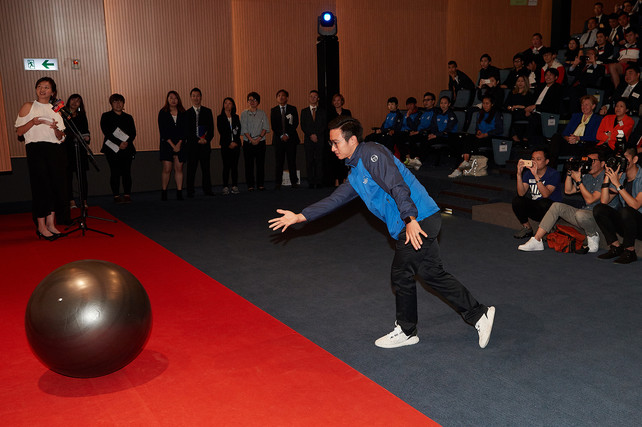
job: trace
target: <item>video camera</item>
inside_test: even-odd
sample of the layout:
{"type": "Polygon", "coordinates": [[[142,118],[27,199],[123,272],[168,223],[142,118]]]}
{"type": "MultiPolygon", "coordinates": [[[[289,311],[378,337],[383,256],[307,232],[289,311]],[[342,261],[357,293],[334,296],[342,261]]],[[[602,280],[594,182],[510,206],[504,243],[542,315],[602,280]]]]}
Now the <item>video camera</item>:
{"type": "Polygon", "coordinates": [[[608,157],[606,161],[606,166],[610,168],[614,171],[617,171],[619,166],[619,172],[621,173],[625,171],[628,165],[628,161],[624,155],[626,141],[622,130],[618,130],[618,134],[616,138],[615,150],[613,155],[608,157]]]}
{"type": "Polygon", "coordinates": [[[585,156],[577,159],[573,158],[566,161],[566,169],[570,171],[579,171],[583,175],[589,173],[592,166],[593,160],[585,156]]]}

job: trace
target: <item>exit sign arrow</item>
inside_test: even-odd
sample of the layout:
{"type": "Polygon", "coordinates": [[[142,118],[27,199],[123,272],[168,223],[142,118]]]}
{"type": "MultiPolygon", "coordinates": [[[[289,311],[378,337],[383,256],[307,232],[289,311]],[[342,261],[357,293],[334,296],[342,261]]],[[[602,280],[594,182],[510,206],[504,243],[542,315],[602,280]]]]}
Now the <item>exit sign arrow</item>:
{"type": "Polygon", "coordinates": [[[55,63],[51,62],[50,63],[48,59],[44,59],[46,60],[41,65],[47,69],[50,67],[55,65],[55,63]]]}

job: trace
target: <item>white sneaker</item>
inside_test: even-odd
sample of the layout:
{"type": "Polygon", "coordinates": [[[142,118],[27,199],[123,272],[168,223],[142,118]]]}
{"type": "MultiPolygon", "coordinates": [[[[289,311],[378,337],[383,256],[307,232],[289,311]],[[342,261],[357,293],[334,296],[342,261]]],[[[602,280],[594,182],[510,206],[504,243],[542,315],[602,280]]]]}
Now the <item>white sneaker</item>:
{"type": "Polygon", "coordinates": [[[587,236],[587,242],[589,250],[588,252],[590,253],[594,253],[598,251],[599,249],[599,244],[600,240],[599,238],[599,234],[595,234],[594,236],[587,236]]]}
{"type": "Polygon", "coordinates": [[[375,341],[375,345],[382,348],[393,348],[410,345],[416,344],[419,340],[418,336],[408,336],[404,333],[399,325],[395,321],[395,329],[390,333],[380,338],[375,341]]]}
{"type": "Polygon", "coordinates": [[[238,187],[237,186],[233,186],[231,190],[231,193],[234,194],[239,194],[240,192],[238,187]]]}
{"type": "Polygon", "coordinates": [[[543,241],[541,240],[539,241],[534,238],[536,237],[531,237],[527,242],[519,246],[518,245],[518,250],[525,251],[543,251],[544,249],[543,241]]]}
{"type": "Polygon", "coordinates": [[[495,307],[490,306],[487,311],[478,321],[475,325],[479,335],[479,345],[481,348],[485,348],[489,341],[493,326],[495,314],[495,307]]]}
{"type": "Polygon", "coordinates": [[[452,173],[448,175],[448,178],[456,178],[462,176],[462,174],[461,170],[457,169],[455,169],[452,173]]]}
{"type": "Polygon", "coordinates": [[[420,158],[415,157],[415,158],[411,160],[411,166],[414,167],[415,170],[419,170],[421,168],[422,164],[422,162],[418,159],[420,158]]]}
{"type": "Polygon", "coordinates": [[[230,193],[230,191],[228,187],[224,187],[222,191],[222,194],[225,195],[229,195],[230,193]]]}

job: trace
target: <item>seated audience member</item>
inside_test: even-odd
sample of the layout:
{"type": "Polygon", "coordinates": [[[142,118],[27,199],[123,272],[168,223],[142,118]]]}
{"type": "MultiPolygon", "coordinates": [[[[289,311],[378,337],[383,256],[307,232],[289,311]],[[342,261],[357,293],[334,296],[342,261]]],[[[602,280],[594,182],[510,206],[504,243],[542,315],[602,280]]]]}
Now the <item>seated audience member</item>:
{"type": "Polygon", "coordinates": [[[614,170],[607,166],[601,191],[601,204],[595,206],[593,213],[597,224],[602,232],[609,247],[608,251],[597,257],[601,259],[610,259],[617,258],[614,263],[627,264],[636,260],[635,245],[635,239],[642,239],[642,169],[637,165],[638,157],[635,148],[627,148],[624,153],[627,163],[626,169],[622,172],[619,166],[614,170]],[[616,195],[619,199],[621,206],[618,210],[607,205],[616,195]],[[617,233],[622,237],[622,242],[618,241],[617,233]]]}
{"type": "Polygon", "coordinates": [[[596,137],[598,141],[597,146],[605,148],[609,150],[615,150],[615,145],[620,131],[622,132],[627,142],[633,130],[634,120],[626,114],[626,104],[624,100],[620,99],[615,102],[614,114],[604,116],[597,131],[596,137]]]}
{"type": "MultiPolygon", "coordinates": [[[[603,12],[604,8],[603,3],[599,2],[594,4],[593,9],[594,16],[592,17],[596,19],[598,29],[603,29],[608,27],[608,15],[603,12]]],[[[588,21],[589,20],[585,21],[583,31],[586,32],[588,28],[588,21]]]]}
{"type": "Polygon", "coordinates": [[[526,70],[527,78],[529,85],[530,89],[535,89],[537,86],[538,77],[537,75],[539,71],[538,66],[535,60],[533,55],[524,55],[524,62],[526,70]]]}
{"type": "Polygon", "coordinates": [[[585,95],[581,100],[581,113],[574,113],[561,135],[557,133],[551,138],[550,153],[550,160],[549,165],[556,168],[558,158],[560,154],[566,155],[579,156],[589,147],[593,147],[597,141],[597,132],[603,117],[594,112],[597,102],[596,97],[589,95],[585,95]]]}
{"type": "Polygon", "coordinates": [[[419,114],[417,121],[417,126],[415,130],[410,132],[410,142],[409,153],[410,161],[406,164],[417,169],[421,166],[421,159],[424,159],[426,154],[428,135],[433,124],[433,119],[435,112],[435,108],[436,96],[431,92],[426,92],[423,97],[423,109],[419,114]]]}
{"type": "Polygon", "coordinates": [[[608,19],[609,25],[608,30],[607,28],[608,34],[608,41],[615,47],[619,47],[619,40],[624,40],[624,33],[621,26],[619,25],[618,18],[618,14],[611,14],[608,19]]]}
{"type": "MultiPolygon", "coordinates": [[[[417,100],[413,96],[406,99],[406,113],[403,117],[401,127],[399,131],[397,147],[399,151],[401,160],[405,161],[410,158],[410,148],[411,144],[410,137],[411,132],[415,132],[417,128],[419,116],[419,111],[417,107],[417,100]]],[[[421,162],[419,164],[415,166],[421,166],[421,162]]]]}
{"type": "Polygon", "coordinates": [[[529,121],[529,126],[526,137],[540,139],[542,127],[541,120],[541,113],[560,114],[563,91],[562,86],[556,82],[558,75],[557,69],[551,68],[546,71],[545,76],[545,83],[538,86],[534,94],[535,104],[525,107],[525,115],[529,121]]]}
{"type": "Polygon", "coordinates": [[[484,53],[480,58],[480,62],[481,68],[479,72],[477,84],[477,88],[482,88],[488,85],[491,76],[495,78],[496,82],[500,82],[500,73],[498,68],[491,65],[492,60],[489,54],[484,53]]]}
{"type": "Polygon", "coordinates": [[[596,52],[596,64],[605,64],[609,63],[613,61],[614,49],[613,45],[607,40],[607,35],[606,31],[602,30],[597,32],[595,48],[596,52]]]}
{"type": "Polygon", "coordinates": [[[624,81],[616,89],[612,97],[607,104],[603,105],[600,110],[600,114],[613,114],[614,99],[624,99],[627,107],[628,114],[634,116],[638,116],[642,102],[642,84],[640,84],[640,72],[639,67],[635,64],[630,64],[624,74],[624,81]]]}
{"type": "Polygon", "coordinates": [[[556,69],[558,73],[556,83],[563,85],[565,81],[565,69],[563,65],[556,59],[557,55],[551,48],[544,48],[541,52],[545,63],[542,67],[540,73],[540,78],[539,82],[543,84],[545,80],[544,78],[545,72],[550,69],[556,69]]]}
{"type": "Polygon", "coordinates": [[[475,85],[471,79],[463,72],[457,69],[457,64],[454,60],[448,61],[448,73],[449,77],[448,86],[449,91],[451,92],[453,97],[453,102],[457,97],[457,93],[461,90],[470,90],[470,97],[468,103],[469,106],[472,103],[473,99],[472,95],[475,89],[475,85]]]}
{"type": "Polygon", "coordinates": [[[517,77],[515,85],[511,93],[509,94],[505,104],[507,108],[511,113],[512,118],[510,135],[514,142],[521,142],[525,137],[528,126],[526,123],[528,119],[525,114],[526,107],[534,104],[535,100],[534,96],[529,89],[529,85],[526,77],[522,75],[517,77]]]}
{"type": "Polygon", "coordinates": [[[579,45],[579,41],[575,38],[571,38],[568,43],[568,46],[566,51],[565,56],[564,64],[569,65],[577,58],[582,57],[582,51],[579,45]]]}
{"type": "Polygon", "coordinates": [[[626,43],[620,48],[618,55],[617,62],[608,64],[608,67],[614,87],[617,88],[620,83],[620,77],[630,65],[636,64],[640,56],[640,52],[637,43],[637,34],[636,30],[629,28],[625,34],[626,43]]]}
{"type": "Polygon", "coordinates": [[[519,53],[514,55],[513,59],[513,63],[514,67],[510,71],[507,77],[500,87],[505,89],[507,88],[511,90],[514,88],[518,76],[522,75],[528,77],[530,71],[525,68],[524,63],[524,58],[522,54],[519,53]]]}
{"type": "Polygon", "coordinates": [[[637,124],[625,144],[627,148],[631,147],[635,147],[638,153],[642,152],[642,120],[637,122],[637,124]]]}
{"type": "Polygon", "coordinates": [[[594,18],[589,18],[587,31],[582,34],[579,39],[579,47],[583,48],[594,47],[596,40],[596,34],[598,30],[597,24],[597,20],[594,18]]]}
{"type": "Polygon", "coordinates": [[[626,0],[622,4],[622,12],[627,13],[629,17],[629,22],[631,26],[636,28],[640,25],[638,12],[634,10],[634,1],[626,0]]]}
{"type": "Polygon", "coordinates": [[[560,175],[558,171],[548,166],[548,152],[542,148],[536,148],[532,153],[530,161],[519,159],[517,167],[517,194],[512,202],[513,212],[523,227],[514,234],[514,237],[520,239],[533,236],[533,230],[529,222],[529,218],[540,221],[553,203],[562,201],[560,181],[560,175]]]}
{"type": "Polygon", "coordinates": [[[463,159],[462,163],[447,177],[454,178],[462,175],[463,171],[471,166],[469,161],[471,154],[478,154],[479,148],[484,147],[488,148],[492,147],[492,136],[497,135],[501,135],[503,131],[503,116],[501,110],[495,107],[493,97],[486,94],[482,100],[482,107],[478,114],[475,129],[475,134],[466,134],[463,139],[460,149],[460,153],[463,159]]]}
{"type": "Polygon", "coordinates": [[[568,74],[576,78],[570,88],[570,95],[571,111],[576,112],[580,111],[580,99],[587,93],[586,88],[593,88],[600,89],[602,86],[602,82],[604,75],[604,67],[597,64],[596,61],[595,49],[586,49],[586,63],[581,63],[578,57],[569,68],[568,74]]]}
{"type": "MultiPolygon", "coordinates": [[[[582,208],[576,208],[567,204],[559,202],[553,203],[542,219],[536,233],[527,243],[521,245],[517,248],[522,251],[540,251],[544,249],[542,238],[552,230],[557,221],[561,218],[582,231],[587,237],[585,244],[587,248],[576,253],[596,253],[599,248],[599,228],[593,216],[593,208],[600,203],[601,193],[601,186],[604,180],[604,173],[605,159],[601,150],[588,150],[587,156],[592,166],[585,174],[578,170],[568,171],[565,181],[564,190],[567,195],[580,194],[584,202],[582,208]]],[[[617,201],[613,201],[612,206],[617,208],[617,201]]]]}
{"type": "Polygon", "coordinates": [[[442,96],[439,101],[439,106],[434,113],[432,125],[427,137],[430,144],[431,145],[442,143],[448,144],[449,147],[453,147],[450,141],[452,134],[456,132],[458,120],[451,107],[450,97],[442,96]]]}
{"type": "Polygon", "coordinates": [[[537,65],[537,68],[540,68],[545,64],[540,51],[544,48],[542,41],[542,35],[539,33],[534,33],[531,39],[531,46],[522,53],[524,55],[528,55],[534,60],[537,65]]]}
{"type": "Polygon", "coordinates": [[[629,18],[628,14],[622,12],[618,14],[617,18],[618,26],[617,32],[614,39],[612,41],[616,50],[623,46],[627,43],[625,35],[627,30],[631,28],[631,26],[629,22],[629,18]]]}
{"type": "Polygon", "coordinates": [[[394,153],[394,148],[397,141],[397,136],[396,134],[401,128],[403,117],[402,113],[398,109],[398,99],[395,97],[390,97],[387,101],[387,107],[389,111],[380,128],[376,128],[373,134],[368,135],[367,140],[377,142],[385,146],[394,153]]]}

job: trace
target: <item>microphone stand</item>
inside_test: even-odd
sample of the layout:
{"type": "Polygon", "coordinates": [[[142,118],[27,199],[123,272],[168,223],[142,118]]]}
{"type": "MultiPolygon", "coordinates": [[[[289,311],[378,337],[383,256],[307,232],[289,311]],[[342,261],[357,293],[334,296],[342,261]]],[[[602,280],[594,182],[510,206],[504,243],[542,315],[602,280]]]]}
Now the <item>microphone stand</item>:
{"type": "Polygon", "coordinates": [[[94,156],[90,148],[85,142],[80,131],[72,120],[71,114],[62,107],[59,111],[68,129],[70,129],[75,137],[74,146],[76,161],[76,171],[80,197],[80,214],[77,218],[73,219],[71,224],[65,230],[65,236],[81,230],[83,237],[86,231],[90,231],[106,235],[110,237],[114,237],[114,235],[103,231],[91,228],[87,226],[87,219],[90,218],[114,223],[118,222],[115,220],[88,215],[88,210],[85,203],[87,196],[86,192],[88,187],[84,182],[86,177],[83,171],[80,155],[81,153],[80,147],[83,147],[88,159],[97,171],[100,171],[94,156]],[[66,231],[75,226],[77,227],[68,232],[66,231]]]}

